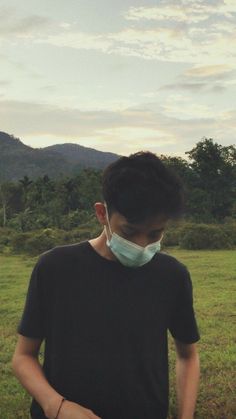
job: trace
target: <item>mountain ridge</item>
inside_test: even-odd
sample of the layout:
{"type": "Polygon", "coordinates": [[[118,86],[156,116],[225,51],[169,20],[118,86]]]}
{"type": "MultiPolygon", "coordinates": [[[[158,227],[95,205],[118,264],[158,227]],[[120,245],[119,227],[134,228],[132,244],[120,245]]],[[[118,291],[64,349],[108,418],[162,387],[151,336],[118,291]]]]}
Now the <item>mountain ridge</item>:
{"type": "Polygon", "coordinates": [[[0,181],[5,181],[10,180],[14,181],[20,179],[26,175],[31,178],[47,175],[52,178],[69,175],[74,175],[84,168],[102,169],[120,157],[119,155],[109,152],[104,152],[74,143],[55,144],[55,145],[39,148],[34,148],[24,144],[19,138],[2,131],[0,131],[0,181]]]}
{"type": "Polygon", "coordinates": [[[83,146],[75,143],[65,143],[61,144],[57,144],[50,146],[44,148],[44,150],[56,151],[58,153],[62,154],[68,161],[76,163],[79,157],[80,162],[90,163],[91,165],[95,160],[99,165],[99,162],[103,162],[102,167],[106,162],[106,161],[110,162],[110,159],[117,158],[116,154],[109,152],[102,152],[92,148],[83,146]],[[92,155],[92,160],[91,158],[92,155]]]}

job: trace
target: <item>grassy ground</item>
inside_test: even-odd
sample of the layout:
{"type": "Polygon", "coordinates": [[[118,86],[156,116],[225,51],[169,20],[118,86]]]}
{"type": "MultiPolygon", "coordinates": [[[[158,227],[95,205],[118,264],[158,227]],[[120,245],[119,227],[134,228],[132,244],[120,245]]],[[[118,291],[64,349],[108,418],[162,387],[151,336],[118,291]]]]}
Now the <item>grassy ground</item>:
{"type": "MultiPolygon", "coordinates": [[[[194,289],[195,309],[201,335],[199,345],[201,364],[201,382],[196,411],[196,419],[236,419],[236,404],[235,400],[236,388],[235,378],[236,362],[236,353],[235,349],[236,337],[235,323],[236,317],[235,295],[236,283],[236,251],[187,251],[169,248],[168,253],[174,255],[188,267],[191,273],[194,289]]],[[[20,256],[0,255],[0,288],[1,292],[0,313],[1,320],[0,333],[0,419],[24,419],[28,418],[30,399],[28,395],[13,376],[11,370],[10,363],[16,341],[16,326],[22,311],[30,274],[36,259],[20,256]]],[[[174,366],[175,358],[172,341],[170,338],[170,418],[174,418],[175,414],[174,366]]]]}
{"type": "MultiPolygon", "coordinates": [[[[195,310],[198,321],[201,338],[199,346],[201,365],[201,378],[199,395],[196,412],[196,418],[203,419],[236,419],[236,404],[235,400],[236,388],[235,376],[236,366],[236,353],[235,349],[236,337],[236,306],[235,302],[236,280],[236,251],[183,251],[173,249],[170,253],[175,256],[185,264],[189,269],[191,273],[194,289],[195,310]]],[[[171,370],[173,371],[174,363],[174,355],[172,349],[171,354],[171,370]]],[[[173,389],[173,372],[171,378],[172,387],[173,389]]],[[[170,410],[173,411],[173,402],[170,410]]]]}

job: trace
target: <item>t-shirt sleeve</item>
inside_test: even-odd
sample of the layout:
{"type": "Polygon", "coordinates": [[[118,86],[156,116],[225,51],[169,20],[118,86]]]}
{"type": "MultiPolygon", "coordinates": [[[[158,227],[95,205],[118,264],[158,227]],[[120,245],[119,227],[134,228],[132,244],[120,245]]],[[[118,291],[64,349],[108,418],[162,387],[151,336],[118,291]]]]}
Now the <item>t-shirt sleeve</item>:
{"type": "Polygon", "coordinates": [[[41,258],[39,258],[32,271],[30,279],[24,308],[22,316],[17,328],[17,332],[27,337],[34,338],[38,338],[43,339],[45,336],[45,314],[43,297],[42,286],[42,275],[40,269],[41,262],[41,258]]]}
{"type": "Polygon", "coordinates": [[[193,297],[192,282],[188,270],[184,267],[180,277],[176,279],[180,282],[178,282],[178,287],[176,303],[174,308],[172,312],[171,319],[169,327],[172,337],[182,342],[189,344],[197,342],[200,338],[199,332],[196,320],[195,315],[193,304],[193,297]]]}

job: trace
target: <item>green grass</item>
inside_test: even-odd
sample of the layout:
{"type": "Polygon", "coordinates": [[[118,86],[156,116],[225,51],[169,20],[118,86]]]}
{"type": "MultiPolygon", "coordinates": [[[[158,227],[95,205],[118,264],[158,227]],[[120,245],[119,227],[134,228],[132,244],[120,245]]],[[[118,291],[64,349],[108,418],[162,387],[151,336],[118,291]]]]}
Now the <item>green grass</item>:
{"type": "MultiPolygon", "coordinates": [[[[235,376],[236,366],[236,352],[235,348],[236,338],[236,306],[235,302],[236,280],[236,251],[196,251],[176,250],[174,249],[169,252],[183,262],[190,269],[194,290],[195,310],[199,326],[201,337],[198,345],[199,347],[201,366],[201,379],[196,411],[196,418],[203,419],[236,419],[236,404],[235,400],[236,388],[235,376]]],[[[174,358],[173,345],[171,345],[171,383],[173,389],[173,380],[174,358]]],[[[171,411],[174,412],[173,401],[171,407],[171,411]]]]}
{"type": "MultiPolygon", "coordinates": [[[[236,388],[235,378],[236,364],[236,329],[235,325],[236,315],[235,294],[236,288],[236,251],[190,251],[174,249],[169,249],[168,253],[172,254],[185,264],[190,269],[194,290],[195,309],[201,336],[199,346],[201,365],[201,378],[200,387],[196,410],[196,419],[236,419],[236,404],[235,400],[236,388]]],[[[23,307],[30,274],[33,266],[37,258],[31,258],[24,256],[0,255],[0,285],[1,293],[0,314],[1,318],[0,335],[0,419],[25,419],[29,417],[30,397],[20,385],[12,374],[11,367],[11,360],[17,338],[16,329],[23,307]]],[[[176,415],[176,400],[174,380],[174,374],[175,354],[172,340],[170,337],[170,419],[176,415]]]]}

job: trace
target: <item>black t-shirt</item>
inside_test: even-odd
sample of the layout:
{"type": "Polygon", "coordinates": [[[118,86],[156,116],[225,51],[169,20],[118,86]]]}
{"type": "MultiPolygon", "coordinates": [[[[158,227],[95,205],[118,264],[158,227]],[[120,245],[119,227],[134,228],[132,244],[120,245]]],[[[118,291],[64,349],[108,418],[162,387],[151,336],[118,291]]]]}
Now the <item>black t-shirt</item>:
{"type": "MultiPolygon", "coordinates": [[[[59,246],[41,255],[32,272],[24,312],[18,328],[19,333],[28,337],[45,339],[45,349],[43,369],[50,384],[63,396],[91,410],[103,419],[163,419],[167,417],[168,407],[168,363],[167,330],[169,329],[173,337],[185,343],[192,343],[200,339],[193,308],[191,279],[185,266],[169,255],[162,253],[157,253],[151,261],[139,268],[127,268],[117,261],[108,260],[98,254],[88,241],[78,244],[59,246]]],[[[32,400],[31,413],[33,418],[42,419],[46,418],[37,402],[32,400]]]]}

